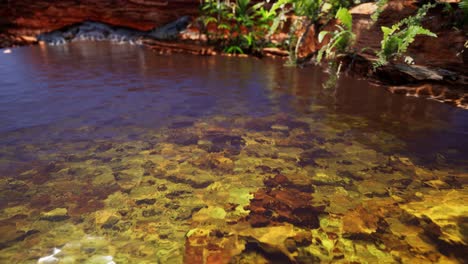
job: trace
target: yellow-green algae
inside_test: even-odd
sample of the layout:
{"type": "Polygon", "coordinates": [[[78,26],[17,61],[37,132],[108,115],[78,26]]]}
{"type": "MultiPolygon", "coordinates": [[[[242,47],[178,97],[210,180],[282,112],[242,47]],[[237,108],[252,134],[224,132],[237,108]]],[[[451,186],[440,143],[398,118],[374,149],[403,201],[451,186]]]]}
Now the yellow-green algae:
{"type": "MultiPolygon", "coordinates": [[[[365,136],[348,134],[351,129],[366,127],[365,119],[328,116],[323,123],[311,118],[294,119],[281,114],[256,119],[217,117],[203,119],[183,128],[167,127],[155,130],[131,128],[141,135],[136,139],[118,138],[85,142],[30,144],[21,147],[37,154],[36,161],[5,174],[0,180],[1,209],[0,218],[0,263],[36,263],[40,257],[50,255],[54,247],[62,249],[55,257],[62,263],[106,263],[108,255],[117,263],[271,263],[276,259],[277,263],[463,263],[461,252],[467,249],[468,189],[465,184],[468,174],[463,169],[444,167],[429,169],[417,164],[412,157],[397,154],[405,145],[392,135],[381,131],[366,132],[365,136]],[[285,221],[253,228],[248,220],[250,203],[255,193],[265,187],[263,180],[284,174],[294,185],[314,187],[309,191],[312,205],[325,208],[319,215],[319,227],[314,229],[299,227],[285,221]],[[55,151],[46,151],[46,146],[55,151]]],[[[5,160],[11,159],[16,147],[4,146],[2,152],[5,160]]]]}

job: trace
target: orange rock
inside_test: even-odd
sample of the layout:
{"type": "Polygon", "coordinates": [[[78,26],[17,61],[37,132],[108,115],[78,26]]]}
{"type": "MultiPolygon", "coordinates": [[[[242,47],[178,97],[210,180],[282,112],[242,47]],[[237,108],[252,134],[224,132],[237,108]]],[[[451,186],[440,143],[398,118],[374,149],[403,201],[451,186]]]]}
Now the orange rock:
{"type": "Polygon", "coordinates": [[[247,209],[251,211],[248,217],[250,224],[255,227],[261,227],[285,222],[295,224],[293,225],[309,228],[318,228],[319,224],[318,215],[325,209],[321,206],[317,207],[312,206],[311,189],[304,191],[304,186],[298,185],[294,185],[286,176],[278,175],[276,177],[264,180],[266,188],[258,190],[247,209]]]}
{"type": "Polygon", "coordinates": [[[24,30],[31,30],[38,29],[41,31],[51,31],[69,25],[87,20],[92,20],[120,26],[124,26],[142,30],[150,30],[156,26],[160,26],[173,21],[179,17],[186,15],[198,15],[200,2],[197,0],[174,0],[168,1],[158,0],[106,1],[102,0],[90,1],[75,1],[71,0],[55,1],[48,0],[42,1],[24,0],[26,1],[3,1],[0,5],[0,17],[4,20],[16,25],[24,30]]]}
{"type": "Polygon", "coordinates": [[[363,234],[368,235],[375,232],[378,227],[379,216],[373,214],[366,210],[367,209],[359,205],[359,207],[346,214],[343,218],[343,232],[348,234],[355,235],[361,235],[363,234]]]}

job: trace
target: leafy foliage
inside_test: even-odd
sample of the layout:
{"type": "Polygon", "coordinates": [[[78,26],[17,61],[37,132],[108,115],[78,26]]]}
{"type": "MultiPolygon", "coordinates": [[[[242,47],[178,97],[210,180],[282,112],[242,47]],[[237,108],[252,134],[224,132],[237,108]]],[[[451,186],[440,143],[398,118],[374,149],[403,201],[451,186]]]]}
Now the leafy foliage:
{"type": "Polygon", "coordinates": [[[215,0],[206,0],[201,8],[203,15],[203,21],[206,28],[209,24],[216,25],[216,30],[213,35],[207,30],[207,35],[210,41],[213,41],[223,48],[224,52],[233,53],[245,53],[245,51],[254,52],[259,48],[263,46],[265,42],[265,38],[273,34],[276,29],[279,25],[280,21],[275,24],[278,8],[279,10],[282,3],[290,0],[281,0],[274,4],[269,9],[265,8],[265,2],[261,2],[254,4],[249,0],[236,0],[236,2],[215,0]],[[273,24],[274,30],[271,29],[273,24]]]}
{"type": "Polygon", "coordinates": [[[347,52],[349,48],[354,41],[355,37],[354,33],[352,31],[352,17],[348,9],[344,8],[340,8],[337,12],[335,17],[338,19],[341,25],[336,25],[337,28],[338,29],[332,32],[326,31],[322,31],[319,33],[318,40],[321,43],[324,39],[326,35],[332,35],[327,45],[323,46],[318,52],[316,62],[320,63],[324,55],[329,59],[333,59],[336,57],[336,53],[342,53],[347,52]]]}
{"type": "MultiPolygon", "coordinates": [[[[283,24],[286,20],[286,14],[292,12],[297,16],[306,18],[313,23],[319,22],[324,23],[329,19],[333,17],[340,8],[349,6],[354,1],[346,0],[278,0],[274,1],[266,0],[258,2],[254,2],[250,0],[204,0],[201,6],[202,18],[204,29],[209,41],[223,48],[224,51],[234,51],[239,54],[239,48],[243,52],[254,52],[267,44],[269,39],[283,24]],[[212,30],[214,26],[217,30],[212,30]],[[233,49],[229,49],[232,45],[233,49]]],[[[292,36],[289,40],[289,44],[291,52],[297,52],[297,49],[301,42],[303,36],[299,37],[292,36]]],[[[299,22],[303,23],[303,20],[298,22],[290,28],[296,30],[299,22]]]]}
{"type": "Polygon", "coordinates": [[[372,21],[375,22],[377,21],[383,11],[385,6],[388,2],[388,0],[377,0],[376,5],[377,5],[377,9],[376,10],[371,16],[372,21]]]}
{"type": "Polygon", "coordinates": [[[433,37],[437,37],[437,35],[421,26],[421,22],[424,17],[430,8],[436,6],[432,4],[426,4],[418,10],[417,14],[406,18],[395,24],[391,28],[383,26],[381,29],[383,33],[383,38],[381,42],[381,50],[377,53],[378,57],[378,61],[374,64],[374,68],[380,67],[388,62],[392,58],[401,56],[406,52],[408,48],[414,41],[417,35],[424,35],[433,37]]]}
{"type": "Polygon", "coordinates": [[[468,21],[468,0],[461,0],[459,3],[459,8],[463,11],[464,15],[464,19],[463,23],[465,23],[465,25],[468,21]]]}
{"type": "Polygon", "coordinates": [[[299,16],[304,16],[310,19],[314,22],[316,22],[323,18],[328,19],[333,17],[340,8],[344,7],[348,7],[353,1],[345,0],[289,0],[290,4],[292,4],[293,8],[295,14],[299,16]]]}

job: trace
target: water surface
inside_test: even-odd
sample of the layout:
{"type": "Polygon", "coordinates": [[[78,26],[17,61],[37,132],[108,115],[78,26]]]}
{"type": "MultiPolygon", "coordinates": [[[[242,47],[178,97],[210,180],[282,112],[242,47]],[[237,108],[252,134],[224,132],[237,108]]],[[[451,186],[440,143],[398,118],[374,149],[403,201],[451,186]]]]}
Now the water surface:
{"type": "Polygon", "coordinates": [[[336,89],[324,89],[322,84],[328,79],[321,69],[311,67],[302,69],[284,67],[281,61],[269,59],[188,56],[182,55],[161,56],[142,47],[101,42],[78,42],[67,45],[23,47],[0,56],[0,231],[0,263],[34,263],[57,248],[62,251],[52,256],[64,263],[110,263],[110,257],[117,263],[210,263],[297,263],[402,262],[462,262],[467,243],[468,111],[431,101],[391,94],[362,80],[343,78],[336,89]]]}

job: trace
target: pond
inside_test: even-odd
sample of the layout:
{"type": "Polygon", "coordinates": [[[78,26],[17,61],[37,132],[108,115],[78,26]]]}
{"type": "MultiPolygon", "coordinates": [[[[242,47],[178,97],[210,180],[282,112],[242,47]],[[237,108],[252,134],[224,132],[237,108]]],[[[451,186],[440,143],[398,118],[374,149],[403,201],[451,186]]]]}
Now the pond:
{"type": "Polygon", "coordinates": [[[343,77],[335,90],[322,88],[328,74],[315,67],[299,68],[285,67],[281,60],[215,56],[159,55],[143,47],[102,42],[76,42],[60,46],[34,46],[13,49],[11,54],[0,53],[0,263],[352,263],[436,263],[462,263],[468,242],[468,111],[428,100],[391,94],[362,80],[343,77]]]}

